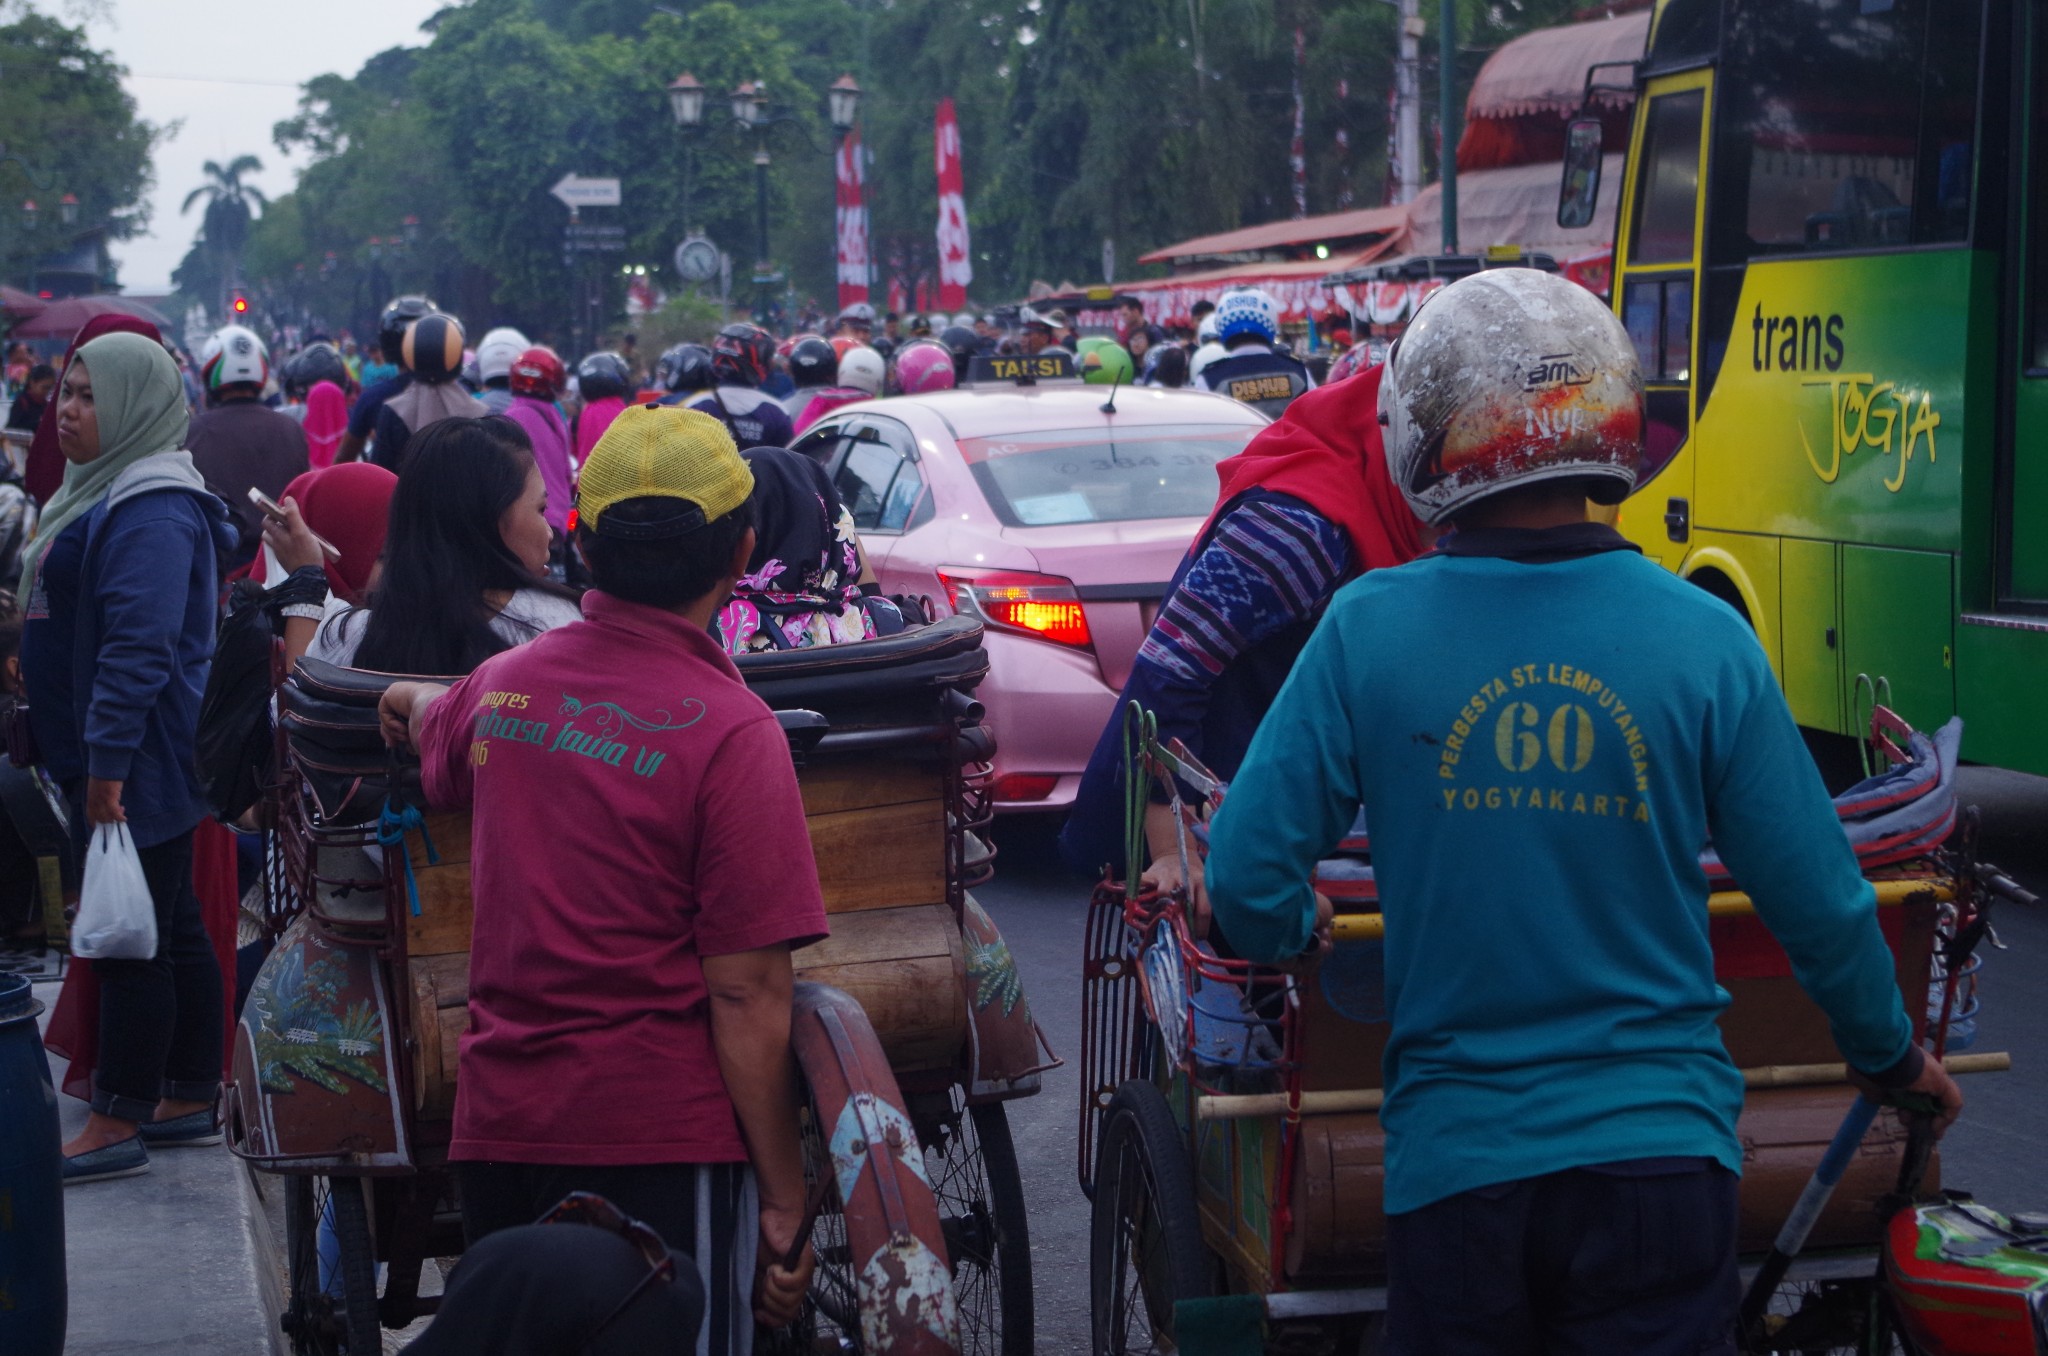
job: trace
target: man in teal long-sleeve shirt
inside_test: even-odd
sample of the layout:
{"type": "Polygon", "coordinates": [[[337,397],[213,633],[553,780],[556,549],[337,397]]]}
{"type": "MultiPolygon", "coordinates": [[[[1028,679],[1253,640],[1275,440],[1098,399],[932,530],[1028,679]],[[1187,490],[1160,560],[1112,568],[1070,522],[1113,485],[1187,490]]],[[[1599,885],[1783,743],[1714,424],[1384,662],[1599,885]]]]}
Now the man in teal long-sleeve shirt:
{"type": "Polygon", "coordinates": [[[1758,643],[1738,613],[1646,560],[1612,529],[1585,521],[1584,499],[1617,500],[1634,482],[1642,393],[1629,340],[1610,312],[1572,283],[1524,270],[1499,270],[1454,283],[1422,311],[1389,364],[1381,404],[1395,477],[1420,517],[1455,528],[1433,557],[1357,580],[1338,594],[1259,730],[1212,831],[1207,882],[1216,921],[1240,956],[1270,962],[1318,950],[1318,903],[1307,876],[1365,808],[1383,911],[1390,1037],[1385,1052],[1390,1349],[1402,1353],[1582,1351],[1733,1352],[1735,1191],[1743,1084],[1715,1024],[1729,996],[1715,984],[1700,850],[1710,835],[1828,1018],[1847,1063],[1876,1086],[1925,1090],[1960,1109],[1954,1083],[1914,1045],[1873,901],[1758,643]]]}

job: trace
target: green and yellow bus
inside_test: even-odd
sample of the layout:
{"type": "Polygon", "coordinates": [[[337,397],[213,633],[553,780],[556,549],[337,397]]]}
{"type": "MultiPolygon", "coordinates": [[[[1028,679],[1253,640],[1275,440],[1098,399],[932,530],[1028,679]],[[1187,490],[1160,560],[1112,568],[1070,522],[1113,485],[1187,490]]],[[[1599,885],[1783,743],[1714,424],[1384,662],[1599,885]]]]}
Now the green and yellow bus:
{"type": "MultiPolygon", "coordinates": [[[[1879,694],[1921,729],[1964,716],[1966,759],[2048,775],[2048,88],[2048,5],[2017,0],[1659,0],[1645,57],[1632,72],[1637,96],[1618,217],[1612,296],[1643,360],[1650,429],[1642,480],[1618,523],[1649,555],[1744,611],[1768,651],[1798,720],[1815,731],[1854,732],[1879,694]]],[[[1572,126],[1566,198],[1587,193],[1584,152],[1598,149],[1597,121],[1572,126]]]]}

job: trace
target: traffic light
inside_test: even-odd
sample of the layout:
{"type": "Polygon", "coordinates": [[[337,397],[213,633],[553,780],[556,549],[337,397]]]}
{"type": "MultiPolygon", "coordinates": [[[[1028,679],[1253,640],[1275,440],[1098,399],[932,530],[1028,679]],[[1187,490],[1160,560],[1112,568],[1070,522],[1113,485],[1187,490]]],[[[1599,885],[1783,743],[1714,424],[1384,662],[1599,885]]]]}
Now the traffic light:
{"type": "Polygon", "coordinates": [[[249,309],[249,304],[246,297],[238,294],[233,298],[232,309],[237,317],[246,315],[249,309]]]}

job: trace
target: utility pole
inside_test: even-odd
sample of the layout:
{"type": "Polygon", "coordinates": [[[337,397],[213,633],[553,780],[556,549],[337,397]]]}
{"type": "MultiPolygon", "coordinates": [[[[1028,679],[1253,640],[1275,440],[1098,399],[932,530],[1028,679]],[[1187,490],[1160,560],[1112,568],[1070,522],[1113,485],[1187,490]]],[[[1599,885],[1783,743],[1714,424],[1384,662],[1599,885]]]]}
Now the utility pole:
{"type": "Polygon", "coordinates": [[[1456,169],[1456,149],[1459,138],[1459,113],[1456,96],[1456,0],[1442,0],[1440,13],[1439,64],[1441,146],[1440,158],[1443,253],[1450,255],[1458,252],[1458,233],[1456,169]]]}
{"type": "Polygon", "coordinates": [[[1424,22],[1420,16],[1420,0],[1400,0],[1399,41],[1396,69],[1397,120],[1396,125],[1396,151],[1399,173],[1395,203],[1406,203],[1414,199],[1422,185],[1420,110],[1420,41],[1424,32],[1424,22]]]}

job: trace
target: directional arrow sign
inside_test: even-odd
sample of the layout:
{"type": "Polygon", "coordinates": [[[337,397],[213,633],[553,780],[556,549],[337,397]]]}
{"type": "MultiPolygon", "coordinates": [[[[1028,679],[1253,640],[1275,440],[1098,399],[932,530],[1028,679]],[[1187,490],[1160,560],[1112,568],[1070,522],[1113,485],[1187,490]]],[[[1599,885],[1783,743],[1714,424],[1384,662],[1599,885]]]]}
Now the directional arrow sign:
{"type": "Polygon", "coordinates": [[[566,173],[550,190],[551,195],[572,209],[587,207],[615,207],[621,204],[621,191],[620,180],[616,178],[586,178],[566,173]]]}

